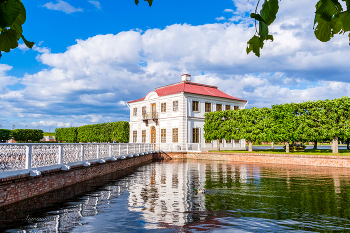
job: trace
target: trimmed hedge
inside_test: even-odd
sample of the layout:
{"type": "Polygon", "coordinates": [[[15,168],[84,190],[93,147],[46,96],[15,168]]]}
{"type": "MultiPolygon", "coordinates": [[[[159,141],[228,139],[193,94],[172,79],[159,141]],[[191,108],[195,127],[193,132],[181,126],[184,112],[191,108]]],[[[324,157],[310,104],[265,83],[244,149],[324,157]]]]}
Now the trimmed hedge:
{"type": "Polygon", "coordinates": [[[43,130],[33,129],[14,129],[16,130],[12,130],[12,137],[15,141],[20,142],[36,141],[40,141],[43,137],[43,130]]]}
{"type": "Polygon", "coordinates": [[[0,141],[5,141],[11,139],[11,135],[12,131],[7,129],[0,129],[0,141]]]}
{"type": "Polygon", "coordinates": [[[56,128],[55,131],[55,137],[56,141],[58,141],[70,143],[77,143],[77,131],[78,127],[72,127],[68,128],[56,128]]]}
{"type": "Polygon", "coordinates": [[[56,141],[63,141],[71,143],[84,142],[112,142],[115,138],[117,142],[125,143],[123,142],[129,142],[129,122],[123,121],[118,122],[102,123],[101,124],[85,125],[80,127],[60,128],[56,128],[55,133],[56,131],[56,141]]]}

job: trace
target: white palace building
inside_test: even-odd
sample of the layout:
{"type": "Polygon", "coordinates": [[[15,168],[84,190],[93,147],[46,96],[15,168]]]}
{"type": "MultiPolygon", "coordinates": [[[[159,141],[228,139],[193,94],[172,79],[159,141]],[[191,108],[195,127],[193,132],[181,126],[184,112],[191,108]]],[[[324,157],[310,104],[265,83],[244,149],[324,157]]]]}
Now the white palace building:
{"type": "MultiPolygon", "coordinates": [[[[187,149],[195,144],[199,145],[198,150],[205,151],[216,149],[217,141],[206,142],[204,138],[204,114],[208,112],[218,111],[244,109],[248,101],[233,97],[221,91],[215,86],[191,82],[191,75],[183,74],[181,82],[159,87],[154,91],[149,92],[145,97],[127,102],[130,109],[130,142],[137,143],[155,143],[159,149],[168,149],[180,151],[187,149]]],[[[220,141],[220,148],[233,150],[245,148],[245,140],[243,140],[220,141]]]]}

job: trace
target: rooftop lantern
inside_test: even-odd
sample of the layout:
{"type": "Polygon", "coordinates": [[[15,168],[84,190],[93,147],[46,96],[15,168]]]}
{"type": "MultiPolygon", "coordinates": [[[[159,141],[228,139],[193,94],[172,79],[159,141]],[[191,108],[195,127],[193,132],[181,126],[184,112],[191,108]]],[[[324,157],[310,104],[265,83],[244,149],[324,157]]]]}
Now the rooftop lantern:
{"type": "Polygon", "coordinates": [[[182,80],[183,81],[191,81],[191,75],[187,74],[183,74],[182,76],[181,74],[182,80]]]}

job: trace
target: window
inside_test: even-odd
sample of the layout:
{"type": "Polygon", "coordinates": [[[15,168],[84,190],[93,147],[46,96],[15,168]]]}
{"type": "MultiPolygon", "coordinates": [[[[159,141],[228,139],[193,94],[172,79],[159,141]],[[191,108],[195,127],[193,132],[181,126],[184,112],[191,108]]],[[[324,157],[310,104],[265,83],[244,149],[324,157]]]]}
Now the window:
{"type": "Polygon", "coordinates": [[[143,106],[142,109],[142,115],[145,116],[146,114],[146,106],[143,106]]]}
{"type": "Polygon", "coordinates": [[[161,129],[161,143],[166,143],[166,129],[161,129]]]}
{"type": "Polygon", "coordinates": [[[193,143],[199,143],[199,128],[193,128],[193,143]]]}
{"type": "Polygon", "coordinates": [[[199,111],[199,102],[197,101],[193,101],[192,104],[192,110],[195,111],[199,111]]]}
{"type": "Polygon", "coordinates": [[[226,140],[226,143],[231,143],[231,139],[227,139],[229,140],[226,140]]]}
{"type": "Polygon", "coordinates": [[[166,103],[161,103],[161,112],[166,112],[166,103]]]}
{"type": "Polygon", "coordinates": [[[222,111],[222,104],[216,104],[216,111],[222,111]]]}
{"type": "Polygon", "coordinates": [[[172,131],[172,137],[173,143],[177,143],[178,141],[178,128],[173,128],[172,131]]]}
{"type": "Polygon", "coordinates": [[[174,101],[173,102],[173,111],[178,111],[178,100],[174,101]]]}
{"type": "Polygon", "coordinates": [[[238,110],[239,108],[239,106],[234,106],[234,110],[238,110]]]}
{"type": "Polygon", "coordinates": [[[230,105],[226,105],[226,109],[224,110],[231,110],[231,106],[230,105]]]}
{"type": "Polygon", "coordinates": [[[223,142],[222,139],[219,139],[219,143],[222,143],[223,142]]]}
{"type": "Polygon", "coordinates": [[[211,112],[211,103],[205,103],[205,112],[211,112]]]}
{"type": "Polygon", "coordinates": [[[239,144],[239,140],[234,140],[234,143],[239,144]]]}
{"type": "Polygon", "coordinates": [[[142,130],[142,143],[146,143],[146,130],[142,130]]]}
{"type": "Polygon", "coordinates": [[[137,108],[133,108],[133,116],[137,116],[137,108]]]}
{"type": "Polygon", "coordinates": [[[137,141],[137,131],[133,131],[133,143],[136,143],[137,141]]]}

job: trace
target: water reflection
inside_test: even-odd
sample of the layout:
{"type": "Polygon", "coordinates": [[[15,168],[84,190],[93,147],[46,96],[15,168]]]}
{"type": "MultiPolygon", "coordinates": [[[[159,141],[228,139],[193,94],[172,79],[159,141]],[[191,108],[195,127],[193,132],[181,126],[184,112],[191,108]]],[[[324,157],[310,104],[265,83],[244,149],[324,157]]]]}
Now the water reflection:
{"type": "MultiPolygon", "coordinates": [[[[74,189],[92,189],[50,207],[32,208],[16,216],[22,215],[21,221],[17,221],[15,227],[11,223],[10,210],[5,210],[0,220],[8,223],[6,228],[11,231],[84,232],[115,232],[156,231],[167,232],[180,231],[187,232],[216,230],[245,232],[278,231],[350,231],[350,206],[349,169],[320,167],[233,163],[206,161],[191,161],[177,161],[153,163],[138,168],[121,178],[111,175],[99,178],[93,182],[76,185],[74,189]],[[208,191],[204,194],[196,194],[192,188],[204,188],[208,191]]],[[[9,209],[18,207],[9,206],[9,209]]]]}

